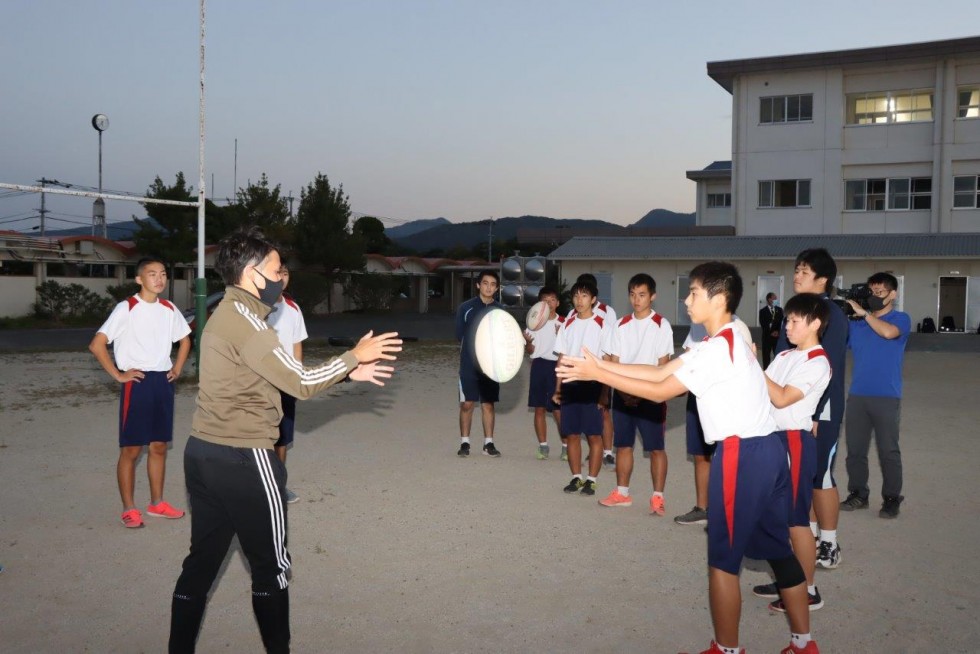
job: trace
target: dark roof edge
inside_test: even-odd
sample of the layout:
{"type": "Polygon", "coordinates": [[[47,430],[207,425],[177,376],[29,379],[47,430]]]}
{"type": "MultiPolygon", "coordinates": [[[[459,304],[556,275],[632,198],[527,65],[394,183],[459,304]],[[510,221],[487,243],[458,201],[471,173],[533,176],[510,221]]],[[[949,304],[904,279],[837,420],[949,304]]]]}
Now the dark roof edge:
{"type": "Polygon", "coordinates": [[[707,62],[707,75],[732,94],[734,77],[739,74],[824,67],[841,67],[851,65],[874,63],[900,63],[908,60],[938,58],[954,55],[961,56],[972,52],[980,54],[980,37],[967,37],[956,39],[812,53],[710,62],[707,62]]]}

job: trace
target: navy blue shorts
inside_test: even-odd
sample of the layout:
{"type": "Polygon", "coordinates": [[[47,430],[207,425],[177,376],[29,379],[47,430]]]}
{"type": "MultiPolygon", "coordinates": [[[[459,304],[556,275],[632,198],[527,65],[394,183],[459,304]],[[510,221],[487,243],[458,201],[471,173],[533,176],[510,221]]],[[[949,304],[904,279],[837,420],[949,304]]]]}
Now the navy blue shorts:
{"type": "Polygon", "coordinates": [[[790,470],[791,492],[791,509],[789,527],[801,527],[809,525],[809,514],[812,503],[813,485],[806,482],[813,479],[814,475],[817,447],[816,439],[809,430],[789,430],[778,432],[780,439],[787,451],[790,470]]]}
{"type": "Polygon", "coordinates": [[[296,407],[297,400],[292,396],[280,391],[283,415],[279,425],[279,438],[275,444],[276,447],[290,445],[294,439],[294,431],[296,407]]]}
{"type": "Polygon", "coordinates": [[[599,396],[602,386],[596,382],[571,382],[561,385],[561,411],[560,430],[563,437],[583,435],[590,436],[601,436],[603,429],[603,417],[598,405],[599,396]]]}
{"type": "Polygon", "coordinates": [[[531,360],[530,381],[528,396],[528,408],[545,408],[549,411],[556,411],[559,407],[552,400],[556,385],[556,377],[555,373],[557,361],[553,361],[541,358],[535,358],[531,360]]]}
{"type": "Polygon", "coordinates": [[[119,428],[119,446],[144,446],[152,442],[171,442],[173,437],[173,423],[175,392],[175,385],[167,380],[167,372],[161,371],[144,372],[144,377],[140,382],[132,381],[122,384],[120,391],[119,428]]]}
{"type": "Polygon", "coordinates": [[[692,393],[688,393],[686,404],[686,431],[687,453],[692,456],[702,456],[709,457],[714,453],[716,445],[706,443],[698,412],[696,398],[692,393]]]}
{"type": "Polygon", "coordinates": [[[837,484],[833,475],[833,471],[836,460],[840,430],[840,423],[829,421],[819,421],[818,426],[816,440],[815,466],[813,484],[814,489],[828,489],[835,488],[837,484]]]}
{"type": "Polygon", "coordinates": [[[762,560],[787,558],[794,556],[789,541],[789,521],[791,494],[791,485],[786,451],[777,432],[766,436],[747,438],[729,437],[720,443],[711,461],[709,482],[708,519],[708,565],[737,576],[744,556],[762,560]]]}
{"type": "Polygon", "coordinates": [[[475,366],[461,366],[459,372],[459,403],[464,401],[486,403],[495,403],[499,401],[499,384],[477,370],[475,366]]]}
{"type": "Polygon", "coordinates": [[[612,409],[612,415],[614,430],[614,447],[634,447],[637,431],[639,431],[645,452],[660,451],[664,450],[665,440],[666,404],[641,399],[637,406],[629,406],[625,404],[619,392],[613,392],[612,409]]]}

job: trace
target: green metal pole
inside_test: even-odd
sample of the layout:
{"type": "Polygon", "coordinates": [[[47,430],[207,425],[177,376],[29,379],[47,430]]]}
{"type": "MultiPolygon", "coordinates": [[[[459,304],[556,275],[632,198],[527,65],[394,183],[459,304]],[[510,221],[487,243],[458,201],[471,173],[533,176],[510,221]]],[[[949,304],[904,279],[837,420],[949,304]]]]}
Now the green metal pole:
{"type": "Polygon", "coordinates": [[[194,352],[198,375],[200,375],[201,365],[200,351],[202,336],[207,318],[206,303],[206,281],[203,277],[196,278],[195,293],[195,298],[196,316],[195,323],[194,352]]]}

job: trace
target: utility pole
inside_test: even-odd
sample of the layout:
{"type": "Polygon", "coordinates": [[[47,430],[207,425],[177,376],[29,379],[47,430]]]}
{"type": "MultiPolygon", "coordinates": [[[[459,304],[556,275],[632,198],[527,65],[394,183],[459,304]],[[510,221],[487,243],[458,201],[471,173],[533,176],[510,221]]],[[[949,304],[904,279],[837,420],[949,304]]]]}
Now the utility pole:
{"type": "Polygon", "coordinates": [[[293,211],[293,205],[294,199],[292,191],[290,190],[288,198],[289,208],[289,216],[291,220],[294,216],[293,211]]]}
{"type": "Polygon", "coordinates": [[[239,139],[235,138],[234,143],[234,166],[233,189],[233,196],[237,198],[237,193],[238,189],[237,184],[237,166],[238,144],[238,140],[239,139]]]}
{"type": "Polygon", "coordinates": [[[493,262],[492,255],[493,222],[493,218],[491,215],[489,225],[488,250],[488,256],[487,258],[489,263],[493,262]]]}
{"type": "MultiPolygon", "coordinates": [[[[45,193],[42,191],[40,195],[41,206],[39,210],[40,218],[40,236],[45,237],[45,219],[48,212],[45,207],[45,193]]],[[[37,182],[44,188],[47,183],[54,183],[56,180],[49,180],[43,177],[37,182]]]]}

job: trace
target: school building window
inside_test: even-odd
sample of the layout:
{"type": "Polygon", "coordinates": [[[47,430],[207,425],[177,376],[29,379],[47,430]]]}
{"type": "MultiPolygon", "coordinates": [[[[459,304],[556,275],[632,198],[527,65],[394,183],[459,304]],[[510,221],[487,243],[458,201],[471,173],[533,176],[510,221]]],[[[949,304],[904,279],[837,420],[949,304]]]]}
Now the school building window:
{"type": "Polygon", "coordinates": [[[731,207],[731,193],[709,193],[707,196],[707,207],[710,208],[731,207]]]}
{"type": "Polygon", "coordinates": [[[958,89],[958,105],[957,118],[976,118],[980,117],[980,87],[962,87],[958,89]]]}
{"type": "Polygon", "coordinates": [[[931,209],[932,178],[899,178],[846,180],[845,185],[845,211],[926,210],[931,209]]]}
{"type": "Polygon", "coordinates": [[[954,208],[980,208],[980,176],[974,175],[967,176],[954,176],[954,200],[953,204],[954,208]]]}
{"type": "Polygon", "coordinates": [[[803,122],[813,121],[813,94],[808,94],[767,97],[760,98],[760,124],[803,122]]]}
{"type": "Polygon", "coordinates": [[[933,120],[933,92],[929,90],[900,90],[885,92],[851,94],[847,96],[847,125],[857,125],[884,124],[933,120]]]}
{"type": "Polygon", "coordinates": [[[788,207],[811,207],[810,194],[810,180],[765,180],[759,182],[759,208],[788,207]]]}

